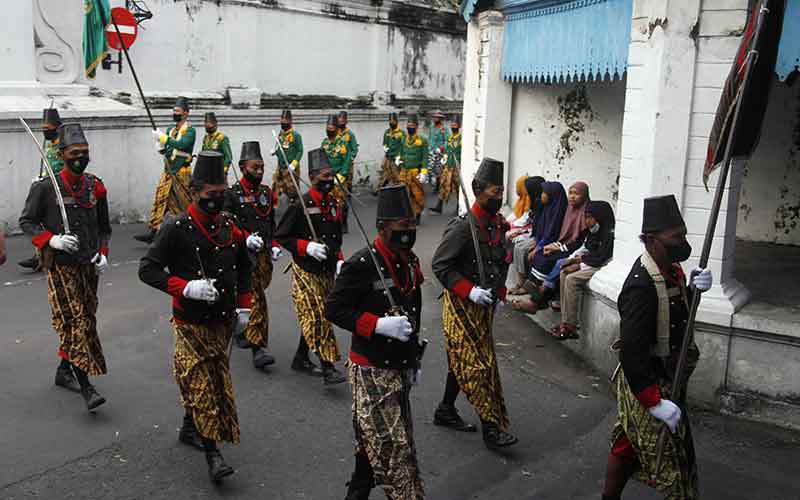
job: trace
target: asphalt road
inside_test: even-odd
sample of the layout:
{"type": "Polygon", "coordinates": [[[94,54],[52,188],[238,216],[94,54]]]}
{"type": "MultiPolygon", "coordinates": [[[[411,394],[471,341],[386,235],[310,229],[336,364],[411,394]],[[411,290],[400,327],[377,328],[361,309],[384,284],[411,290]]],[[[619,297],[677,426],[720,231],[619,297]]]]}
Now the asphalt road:
{"type": "MultiPolygon", "coordinates": [[[[168,297],[140,283],[135,272],[145,248],[130,238],[141,226],[116,226],[112,243],[111,270],[101,279],[99,329],[110,373],[94,382],[109,402],[93,415],[87,414],[81,397],[53,386],[57,341],[50,327],[44,275],[24,273],[15,263],[31,253],[28,240],[17,236],[9,239],[9,262],[0,271],[0,499],[277,499],[342,499],[352,467],[353,443],[348,385],[324,388],[319,380],[296,374],[288,368],[299,336],[289,293],[289,275],[277,274],[268,292],[271,317],[271,351],[279,361],[267,375],[251,368],[249,352],[234,349],[232,370],[242,432],[242,444],[221,449],[237,473],[220,488],[209,483],[203,454],[178,444],[176,437],[182,414],[171,369],[172,344],[168,297]]],[[[441,396],[446,367],[441,328],[440,287],[430,272],[430,260],[448,217],[424,216],[416,247],[427,278],[425,285],[424,333],[431,341],[424,364],[422,384],[412,394],[419,458],[429,500],[599,499],[615,406],[608,389],[607,374],[594,373],[526,318],[504,309],[495,322],[498,355],[513,431],[520,437],[520,444],[502,455],[485,450],[479,435],[460,435],[431,425],[433,411],[441,396]]],[[[694,415],[703,499],[800,499],[800,479],[796,473],[800,457],[800,435],[700,412],[694,415]]],[[[632,484],[625,498],[655,499],[660,497],[641,485],[632,484]]],[[[362,215],[372,233],[375,204],[369,194],[361,197],[371,206],[362,215]]],[[[346,254],[362,246],[359,236],[354,231],[346,237],[346,254]]],[[[457,403],[465,419],[478,422],[463,395],[457,403]]],[[[345,353],[349,345],[348,333],[338,331],[340,347],[345,353]]],[[[371,497],[384,498],[378,490],[371,497]]]]}

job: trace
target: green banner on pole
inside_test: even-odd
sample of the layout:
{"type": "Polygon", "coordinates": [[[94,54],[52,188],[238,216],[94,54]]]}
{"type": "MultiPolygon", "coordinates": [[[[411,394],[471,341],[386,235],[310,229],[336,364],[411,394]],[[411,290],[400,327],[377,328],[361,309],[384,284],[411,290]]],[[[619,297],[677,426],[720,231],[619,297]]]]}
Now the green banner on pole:
{"type": "Polygon", "coordinates": [[[105,31],[107,23],[107,14],[110,10],[108,0],[84,0],[84,9],[85,15],[83,37],[83,54],[86,78],[94,79],[97,66],[101,63],[107,52],[107,40],[105,35],[105,31]]]}

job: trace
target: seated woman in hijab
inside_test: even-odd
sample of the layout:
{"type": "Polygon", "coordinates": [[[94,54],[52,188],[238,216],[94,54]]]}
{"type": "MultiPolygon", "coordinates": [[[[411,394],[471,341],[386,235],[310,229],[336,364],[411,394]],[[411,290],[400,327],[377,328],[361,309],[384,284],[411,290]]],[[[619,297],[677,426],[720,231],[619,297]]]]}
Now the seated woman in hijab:
{"type": "Polygon", "coordinates": [[[574,338],[579,338],[578,333],[579,305],[581,290],[596,272],[610,261],[613,255],[615,224],[615,218],[611,205],[604,201],[592,201],[587,204],[585,219],[587,229],[583,232],[584,244],[568,258],[558,262],[556,267],[560,269],[560,302],[551,302],[551,307],[555,310],[560,310],[562,315],[560,324],[552,329],[551,333],[556,339],[563,340],[574,338]]]}
{"type": "MultiPolygon", "coordinates": [[[[526,275],[526,258],[529,252],[536,242],[534,234],[536,224],[543,207],[541,202],[542,184],[546,181],[541,177],[535,176],[525,178],[523,187],[527,194],[524,200],[528,203],[523,214],[517,217],[513,221],[509,220],[512,225],[511,229],[507,232],[506,239],[514,244],[512,265],[517,274],[517,285],[508,291],[509,295],[521,295],[527,293],[523,286],[526,275]]],[[[515,216],[517,210],[522,207],[515,205],[515,216]]],[[[524,199],[520,197],[520,202],[524,199]]]]}
{"type": "Polygon", "coordinates": [[[568,201],[557,240],[547,244],[541,245],[537,243],[537,249],[542,249],[534,254],[529,267],[531,280],[526,284],[526,289],[531,296],[531,300],[520,300],[511,305],[516,309],[530,313],[534,313],[540,308],[546,305],[557,284],[560,271],[559,261],[567,258],[575,251],[583,245],[586,227],[585,212],[589,197],[588,185],[583,182],[576,182],[569,188],[568,201]]]}

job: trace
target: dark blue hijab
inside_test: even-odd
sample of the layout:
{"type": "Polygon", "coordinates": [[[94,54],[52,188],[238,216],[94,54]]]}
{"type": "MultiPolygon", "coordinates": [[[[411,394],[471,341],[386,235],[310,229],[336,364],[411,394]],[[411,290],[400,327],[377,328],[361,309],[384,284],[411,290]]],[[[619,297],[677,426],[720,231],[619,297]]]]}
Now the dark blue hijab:
{"type": "Polygon", "coordinates": [[[547,204],[543,206],[541,212],[536,221],[536,226],[533,233],[537,243],[537,247],[541,249],[545,245],[557,241],[560,233],[562,224],[568,203],[567,195],[563,185],[559,182],[552,181],[542,183],[542,191],[548,195],[549,200],[547,204]]]}

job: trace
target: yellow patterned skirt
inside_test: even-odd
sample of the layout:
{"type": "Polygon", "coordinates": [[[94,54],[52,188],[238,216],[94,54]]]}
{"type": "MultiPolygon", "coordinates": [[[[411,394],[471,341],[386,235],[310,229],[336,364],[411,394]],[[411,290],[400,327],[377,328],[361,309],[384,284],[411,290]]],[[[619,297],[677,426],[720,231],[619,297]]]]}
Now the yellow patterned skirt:
{"type": "Polygon", "coordinates": [[[158,230],[160,227],[166,214],[171,214],[176,215],[185,211],[191,202],[190,184],[191,180],[191,165],[180,169],[176,174],[172,175],[166,172],[162,172],[160,180],[156,189],[149,221],[149,227],[154,230],[158,230]]]}
{"type": "Polygon", "coordinates": [[[640,466],[633,478],[655,487],[668,500],[694,500],[698,498],[698,479],[694,447],[688,414],[685,405],[681,405],[682,416],[676,433],[672,434],[668,431],[661,463],[654,486],[650,481],[654,474],[656,467],[657,444],[660,431],[666,426],[654,417],[639,402],[630,388],[621,367],[612,381],[612,388],[617,395],[619,415],[612,432],[613,443],[624,436],[629,440],[640,466]]]}
{"type": "MultiPolygon", "coordinates": [[[[334,189],[332,193],[334,197],[337,201],[337,204],[340,210],[347,210],[346,197],[347,193],[340,189],[337,182],[334,189]]],[[[348,192],[352,194],[353,169],[351,164],[351,167],[346,178],[345,182],[343,183],[348,192]]]]}
{"type": "Polygon", "coordinates": [[[460,387],[482,421],[495,423],[503,431],[508,430],[509,422],[501,384],[492,331],[493,308],[477,305],[462,298],[445,289],[443,297],[443,330],[449,368],[455,376],[460,387]]]}
{"type": "Polygon", "coordinates": [[[292,297],[298,322],[303,336],[311,351],[318,355],[322,361],[333,363],[340,359],[337,341],[331,324],[324,316],[326,298],[333,286],[334,276],[332,272],[318,274],[307,272],[293,262],[292,266],[293,276],[292,297]]]}
{"type": "Polygon", "coordinates": [[[228,348],[232,333],[232,326],[230,322],[207,324],[182,324],[173,320],[175,341],[174,364],[174,374],[180,391],[182,406],[192,417],[199,432],[203,437],[216,441],[224,441],[236,444],[240,439],[240,431],[229,366],[228,348]]]}
{"type": "Polygon", "coordinates": [[[410,402],[410,384],[406,371],[400,370],[363,367],[351,363],[349,367],[349,376],[352,392],[352,411],[357,450],[366,454],[372,467],[376,484],[382,486],[389,500],[424,500],[424,489],[420,476],[413,436],[413,429],[410,402]]]}
{"type": "Polygon", "coordinates": [[[425,205],[425,195],[423,187],[417,178],[420,173],[420,169],[409,169],[401,168],[399,171],[399,181],[407,186],[411,197],[411,201],[414,212],[417,216],[421,213],[425,205]]]}
{"type": "Polygon", "coordinates": [[[444,166],[440,175],[440,180],[438,196],[445,204],[449,201],[451,196],[454,192],[457,200],[459,188],[459,176],[458,169],[453,166],[444,166]]]}
{"type": "Polygon", "coordinates": [[[97,291],[98,287],[98,277],[93,265],[66,265],[53,263],[48,270],[48,300],[51,307],[53,328],[59,336],[60,354],[75,366],[91,376],[103,375],[107,372],[104,356],[97,330],[96,313],[98,305],[97,291]]]}
{"type": "Polygon", "coordinates": [[[272,280],[273,270],[273,266],[270,249],[266,246],[265,249],[257,254],[257,260],[252,272],[251,279],[251,290],[252,298],[251,311],[248,324],[244,331],[244,337],[250,344],[264,348],[268,348],[269,320],[269,316],[268,307],[265,289],[268,288],[272,280]]]}
{"type": "MultiPolygon", "coordinates": [[[[281,168],[277,165],[273,178],[272,190],[278,197],[282,193],[284,193],[291,198],[297,198],[297,193],[290,175],[288,168],[281,168]]],[[[294,171],[296,172],[299,170],[295,168],[294,171]]]]}
{"type": "Polygon", "coordinates": [[[392,160],[388,158],[384,158],[379,176],[378,188],[379,189],[388,185],[393,185],[399,182],[397,167],[392,160]]]}

